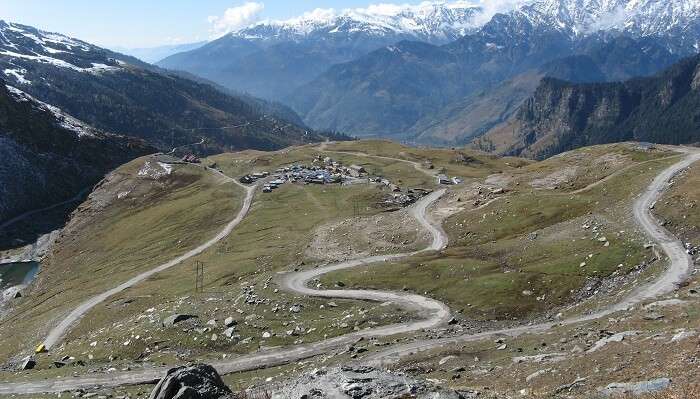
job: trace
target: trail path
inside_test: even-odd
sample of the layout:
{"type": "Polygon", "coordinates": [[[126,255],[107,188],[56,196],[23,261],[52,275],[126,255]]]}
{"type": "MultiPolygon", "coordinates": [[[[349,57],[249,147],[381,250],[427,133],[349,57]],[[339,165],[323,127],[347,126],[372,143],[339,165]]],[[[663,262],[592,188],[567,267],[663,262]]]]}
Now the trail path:
{"type": "Polygon", "coordinates": [[[61,320],[49,332],[43,343],[47,349],[51,349],[60,341],[73,325],[79,321],[87,312],[110,297],[127,289],[143,281],[156,274],[173,267],[187,260],[200,254],[217,243],[230,234],[235,227],[241,222],[248,212],[255,192],[256,186],[245,186],[233,179],[214,169],[208,169],[226,180],[234,183],[244,188],[246,192],[246,195],[241,208],[235,218],[226,225],[223,230],[213,238],[203,244],[168,262],[153,268],[136,276],[114,288],[99,294],[89,299],[82,303],[61,320]]]}
{"type": "Polygon", "coordinates": [[[47,211],[55,209],[62,206],[80,201],[80,199],[84,197],[86,193],[90,189],[83,189],[75,196],[67,200],[59,202],[49,206],[42,208],[29,211],[15,217],[4,222],[0,223],[0,231],[30,216],[47,211]]]}

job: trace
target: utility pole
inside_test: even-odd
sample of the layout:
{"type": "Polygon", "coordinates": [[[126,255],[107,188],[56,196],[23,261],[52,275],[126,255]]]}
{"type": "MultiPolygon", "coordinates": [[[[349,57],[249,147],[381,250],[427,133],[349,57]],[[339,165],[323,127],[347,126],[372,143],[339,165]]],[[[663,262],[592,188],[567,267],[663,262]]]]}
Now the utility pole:
{"type": "Polygon", "coordinates": [[[358,200],[354,198],[353,203],[353,213],[354,217],[356,217],[360,216],[361,212],[361,206],[358,200]]]}
{"type": "Polygon", "coordinates": [[[195,294],[203,292],[204,288],[204,263],[200,261],[195,261],[195,294]]]}

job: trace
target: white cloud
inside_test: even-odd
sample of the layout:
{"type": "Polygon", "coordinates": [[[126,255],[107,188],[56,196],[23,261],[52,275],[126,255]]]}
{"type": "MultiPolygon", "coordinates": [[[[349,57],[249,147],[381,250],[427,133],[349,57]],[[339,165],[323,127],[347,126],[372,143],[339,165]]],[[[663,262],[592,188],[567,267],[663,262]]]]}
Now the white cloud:
{"type": "Polygon", "coordinates": [[[207,18],[211,26],[210,32],[213,38],[219,37],[226,34],[243,28],[258,20],[260,14],[264,9],[264,4],[256,2],[246,2],[245,4],[233,7],[227,9],[222,16],[211,16],[207,18]]]}
{"type": "Polygon", "coordinates": [[[588,32],[594,32],[600,30],[608,30],[615,27],[619,27],[625,22],[629,15],[628,11],[622,6],[620,6],[612,10],[599,16],[599,18],[591,23],[588,27],[585,27],[588,32]]]}
{"type": "Polygon", "coordinates": [[[493,16],[498,13],[505,13],[513,10],[524,4],[526,0],[480,0],[476,2],[482,9],[482,11],[476,18],[475,24],[482,25],[490,21],[493,16]]]}
{"type": "Polygon", "coordinates": [[[319,8],[313,9],[315,10],[304,12],[300,18],[302,20],[326,20],[334,18],[337,15],[335,9],[331,8],[325,9],[319,8]]]}

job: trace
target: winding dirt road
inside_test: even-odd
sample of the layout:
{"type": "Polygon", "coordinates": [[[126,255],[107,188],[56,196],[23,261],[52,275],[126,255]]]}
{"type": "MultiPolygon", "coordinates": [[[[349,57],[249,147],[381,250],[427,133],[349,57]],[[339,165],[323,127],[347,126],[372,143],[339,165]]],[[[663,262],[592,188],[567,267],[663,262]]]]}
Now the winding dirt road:
{"type": "MultiPolygon", "coordinates": [[[[308,288],[306,284],[312,279],[328,272],[379,262],[385,262],[427,251],[442,249],[446,244],[446,237],[443,231],[426,217],[426,208],[441,196],[443,192],[436,192],[415,204],[411,211],[418,221],[432,233],[433,240],[430,246],[424,250],[412,253],[380,256],[354,260],[282,276],[282,284],[286,289],[306,295],[340,298],[367,299],[378,301],[392,301],[418,310],[426,317],[418,321],[360,331],[319,342],[263,351],[229,360],[218,361],[211,364],[222,374],[284,364],[324,353],[343,345],[353,343],[360,338],[396,334],[439,325],[449,317],[449,309],[442,303],[415,294],[374,291],[342,290],[321,291],[308,288]]],[[[681,171],[700,159],[700,151],[687,149],[687,156],[658,175],[647,189],[633,204],[634,215],[641,228],[662,248],[669,258],[670,266],[655,282],[638,288],[622,301],[599,311],[566,320],[435,340],[418,341],[393,347],[387,350],[373,354],[361,360],[365,363],[380,364],[395,361],[399,358],[413,353],[462,342],[475,341],[497,335],[517,336],[522,334],[543,332],[558,324],[571,324],[603,317],[646,300],[672,291],[692,270],[693,264],[681,243],[657,222],[650,212],[650,207],[662,194],[671,178],[681,171]]],[[[116,386],[154,382],[167,372],[167,367],[135,371],[19,383],[8,383],[0,385],[0,394],[27,394],[65,391],[98,386],[116,386]]],[[[183,260],[179,258],[149,272],[141,279],[128,282],[132,285],[183,260]]],[[[238,217],[218,236],[219,240],[229,233],[246,213],[242,210],[238,217]]],[[[202,251],[217,238],[190,252],[202,251]]],[[[75,323],[86,310],[71,318],[75,323]]],[[[59,339],[68,327],[64,327],[58,335],[59,339]]],[[[250,200],[242,207],[247,210],[250,200]]],[[[250,191],[246,199],[253,199],[250,191]]]]}
{"type": "Polygon", "coordinates": [[[641,229],[646,233],[650,240],[658,245],[668,257],[669,266],[654,282],[637,287],[621,301],[591,313],[559,321],[530,325],[434,340],[423,340],[395,346],[383,351],[372,354],[362,359],[366,364],[379,365],[394,363],[399,359],[422,351],[437,349],[456,344],[481,340],[497,336],[509,336],[514,337],[524,334],[541,333],[559,325],[568,325],[603,318],[613,313],[627,309],[642,302],[674,291],[692,272],[695,264],[680,240],[663,227],[651,213],[652,206],[662,195],[668,186],[669,181],[680,172],[700,160],[700,150],[688,148],[676,149],[686,154],[684,158],[661,172],[635,201],[633,207],[634,218],[641,229]]]}
{"type": "Polygon", "coordinates": [[[168,262],[153,268],[132,278],[116,287],[95,296],[87,300],[81,304],[72,311],[55,326],[49,332],[43,343],[47,349],[53,348],[61,340],[71,327],[76,323],[90,310],[110,297],[123,291],[145,280],[154,275],[179,264],[184,261],[200,254],[217,243],[230,234],[235,227],[241,222],[248,212],[257,186],[246,186],[241,184],[235,180],[214,169],[207,169],[218,175],[227,181],[232,182],[245,189],[246,193],[242,206],[235,218],[226,225],[223,230],[210,240],[180,256],[168,262]]]}

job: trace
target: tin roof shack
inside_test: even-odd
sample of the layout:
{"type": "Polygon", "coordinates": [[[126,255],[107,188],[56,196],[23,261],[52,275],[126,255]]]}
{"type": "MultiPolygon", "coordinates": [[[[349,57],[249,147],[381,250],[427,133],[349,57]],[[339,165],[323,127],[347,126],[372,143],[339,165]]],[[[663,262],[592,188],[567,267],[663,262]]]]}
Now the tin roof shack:
{"type": "Polygon", "coordinates": [[[446,175],[442,174],[438,174],[437,177],[437,184],[442,185],[448,185],[452,184],[452,182],[446,175]]]}
{"type": "Polygon", "coordinates": [[[368,172],[361,166],[353,164],[348,167],[348,173],[353,177],[360,177],[368,172]]]}

